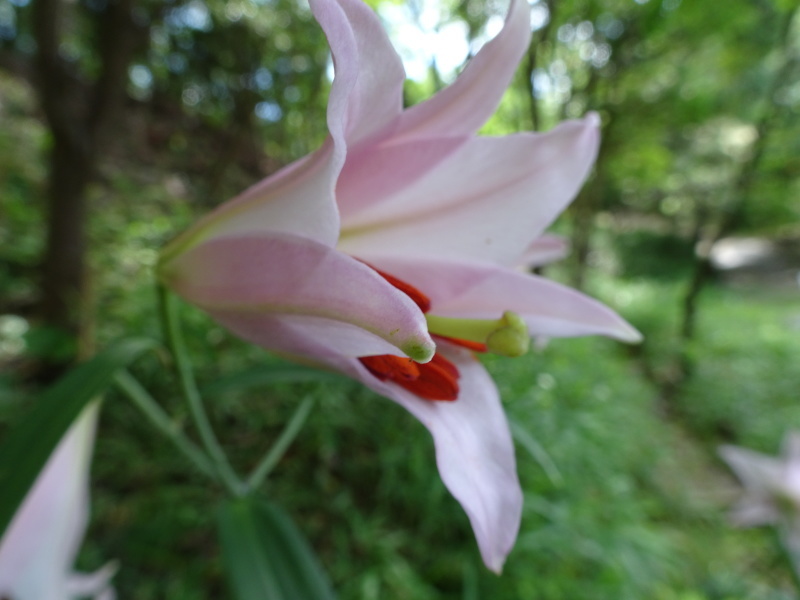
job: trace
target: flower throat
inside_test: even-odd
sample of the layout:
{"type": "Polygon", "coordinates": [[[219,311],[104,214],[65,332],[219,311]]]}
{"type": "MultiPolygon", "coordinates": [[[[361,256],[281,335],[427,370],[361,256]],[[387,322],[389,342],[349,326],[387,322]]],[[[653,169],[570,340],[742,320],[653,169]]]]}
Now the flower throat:
{"type": "MultiPolygon", "coordinates": [[[[507,356],[520,356],[527,352],[530,338],[525,323],[516,313],[506,312],[498,320],[466,319],[443,317],[428,314],[431,303],[429,298],[415,287],[389,274],[368,265],[393,286],[411,298],[425,315],[431,336],[475,352],[490,352],[507,356]]],[[[458,398],[460,373],[457,367],[437,351],[428,363],[418,363],[410,358],[391,355],[360,357],[359,361],[380,381],[390,381],[424,399],[434,401],[454,401],[458,398]]]]}

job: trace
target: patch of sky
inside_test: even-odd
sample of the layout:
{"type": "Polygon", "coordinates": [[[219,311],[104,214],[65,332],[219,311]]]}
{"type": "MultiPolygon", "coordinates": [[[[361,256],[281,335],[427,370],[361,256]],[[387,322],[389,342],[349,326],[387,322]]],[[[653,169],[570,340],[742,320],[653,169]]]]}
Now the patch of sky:
{"type": "Polygon", "coordinates": [[[153,81],[153,76],[150,70],[146,66],[139,64],[131,66],[129,70],[129,77],[134,86],[141,89],[146,90],[151,88],[153,81]]]}
{"type": "Polygon", "coordinates": [[[275,62],[275,71],[280,74],[287,74],[292,72],[292,68],[291,59],[287,57],[283,56],[278,58],[275,62]]]}
{"type": "Polygon", "coordinates": [[[210,13],[206,5],[200,0],[193,0],[187,4],[169,11],[164,19],[169,26],[176,28],[187,28],[202,31],[209,31],[212,27],[212,22],[210,13]]]}
{"type": "Polygon", "coordinates": [[[273,86],[274,80],[271,72],[265,67],[261,67],[254,73],[253,79],[255,86],[260,90],[265,90],[269,89],[273,86]]]}
{"type": "Polygon", "coordinates": [[[283,112],[278,104],[273,102],[265,101],[257,104],[255,108],[255,114],[259,119],[270,122],[276,122],[281,119],[283,112]]]}
{"type": "Polygon", "coordinates": [[[202,99],[204,94],[202,89],[198,86],[194,85],[190,85],[185,88],[182,94],[182,100],[184,104],[190,107],[196,106],[202,99]]]}
{"type": "Polygon", "coordinates": [[[621,20],[608,13],[602,13],[597,20],[597,30],[601,33],[608,39],[616,39],[620,37],[624,31],[624,25],[621,20]]]}
{"type": "Polygon", "coordinates": [[[15,38],[17,31],[16,26],[16,13],[14,9],[10,4],[4,3],[0,3],[0,38],[10,40],[15,38]]]}
{"type": "Polygon", "coordinates": [[[417,80],[425,80],[428,76],[430,67],[434,64],[445,80],[452,79],[457,69],[465,62],[471,50],[468,38],[468,26],[461,21],[446,22],[448,15],[443,12],[441,3],[430,0],[418,0],[414,2],[400,3],[385,3],[380,6],[379,13],[386,24],[392,42],[402,60],[408,77],[417,80]]]}
{"type": "Polygon", "coordinates": [[[563,43],[568,44],[572,43],[575,38],[575,26],[571,24],[565,24],[558,28],[557,36],[558,40],[563,43]]]}
{"type": "Polygon", "coordinates": [[[576,26],[575,31],[575,36],[578,41],[585,41],[589,40],[592,36],[594,32],[594,27],[591,21],[582,21],[576,26]]]}
{"type": "Polygon", "coordinates": [[[173,73],[178,74],[182,73],[186,70],[187,66],[187,60],[185,56],[181,54],[176,53],[172,53],[167,56],[166,61],[167,66],[169,70],[173,73]]]}
{"type": "Polygon", "coordinates": [[[537,2],[531,5],[531,14],[530,19],[532,31],[537,31],[547,25],[550,19],[550,11],[546,4],[542,2],[537,2]]]}

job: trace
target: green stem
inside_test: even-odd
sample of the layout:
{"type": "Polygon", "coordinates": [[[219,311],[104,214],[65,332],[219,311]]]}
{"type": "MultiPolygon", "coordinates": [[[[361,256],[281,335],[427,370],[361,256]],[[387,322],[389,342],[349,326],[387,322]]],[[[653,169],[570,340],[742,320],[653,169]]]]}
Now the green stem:
{"type": "Polygon", "coordinates": [[[214,466],[200,449],[185,436],[177,425],[152,397],[147,391],[128,371],[123,369],[119,371],[115,377],[115,381],[120,390],[125,393],[159,431],[160,431],[204,474],[216,480],[217,476],[214,466]]]}
{"type": "Polygon", "coordinates": [[[312,409],[314,402],[313,398],[306,397],[295,411],[279,437],[272,447],[252,472],[247,480],[248,489],[252,490],[258,488],[278,463],[300,431],[312,409]]]}
{"type": "Polygon", "coordinates": [[[793,554],[784,538],[784,533],[777,527],[774,528],[775,537],[778,546],[785,560],[788,564],[792,582],[794,585],[796,593],[796,597],[800,598],[800,572],[798,572],[800,565],[798,562],[797,557],[793,554]]]}
{"type": "Polygon", "coordinates": [[[158,290],[162,321],[168,344],[175,361],[183,395],[187,402],[194,422],[206,451],[213,462],[220,479],[233,495],[240,496],[245,492],[244,484],[235,473],[215,435],[198,390],[180,328],[175,297],[160,284],[158,290]]]}

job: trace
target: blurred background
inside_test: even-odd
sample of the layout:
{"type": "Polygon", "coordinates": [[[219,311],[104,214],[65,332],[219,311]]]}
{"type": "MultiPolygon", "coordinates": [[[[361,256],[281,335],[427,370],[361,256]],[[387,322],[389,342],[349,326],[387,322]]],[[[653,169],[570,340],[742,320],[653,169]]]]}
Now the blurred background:
{"type": "MultiPolygon", "coordinates": [[[[264,491],[290,511],[321,557],[343,599],[602,599],[713,600],[793,598],[791,581],[772,538],[763,530],[733,530],[724,516],[738,488],[715,454],[717,444],[732,443],[775,454],[785,430],[800,426],[800,13],[794,0],[542,0],[532,3],[533,42],[496,116],[483,128],[486,134],[548,129],[561,120],[597,110],[603,119],[603,144],[593,177],[553,230],[571,240],[572,254],[545,273],[605,301],[644,333],[645,343],[630,348],[605,339],[557,340],[519,360],[485,360],[501,390],[513,428],[526,501],[520,538],[500,579],[482,567],[467,519],[439,481],[429,434],[400,408],[350,383],[275,382],[259,375],[259,367],[277,360],[232,338],[198,311],[185,307],[187,335],[216,426],[236,466],[247,469],[278,434],[300,398],[315,396],[318,408],[264,491]]],[[[331,69],[326,42],[303,0],[0,0],[0,435],[23,413],[32,397],[73,361],[124,335],[158,335],[152,269],[160,247],[199,215],[319,145],[326,135],[325,112],[331,69]]],[[[107,395],[94,462],[93,521],[79,563],[89,569],[112,557],[122,565],[115,579],[120,599],[189,599],[226,598],[212,511],[222,492],[207,486],[121,396],[107,395]]],[[[407,66],[406,104],[418,102],[453,80],[461,66],[501,28],[506,0],[373,0],[407,66]]],[[[162,363],[154,355],[133,370],[180,423],[188,416],[162,363]]]]}

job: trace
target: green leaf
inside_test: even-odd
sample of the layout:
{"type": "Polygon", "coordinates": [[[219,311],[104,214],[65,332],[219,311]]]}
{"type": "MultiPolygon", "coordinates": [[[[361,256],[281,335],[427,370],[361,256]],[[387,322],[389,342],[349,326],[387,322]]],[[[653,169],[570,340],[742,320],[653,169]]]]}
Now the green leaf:
{"type": "Polygon", "coordinates": [[[231,390],[245,389],[285,382],[317,382],[350,381],[340,374],[324,370],[290,364],[279,364],[277,365],[264,365],[220,378],[202,388],[203,395],[211,397],[221,395],[231,390]]]}
{"type": "Polygon", "coordinates": [[[61,438],[86,405],[104,391],[112,381],[117,370],[129,364],[144,352],[157,346],[155,341],[143,339],[127,339],[114,344],[90,360],[73,369],[42,394],[22,421],[12,426],[0,448],[0,531],[4,531],[61,438]]]}
{"type": "Polygon", "coordinates": [[[218,510],[218,528],[223,554],[223,559],[234,597],[238,600],[331,600],[335,598],[326,575],[305,539],[286,513],[276,506],[262,499],[251,496],[227,501],[218,510]]]}

